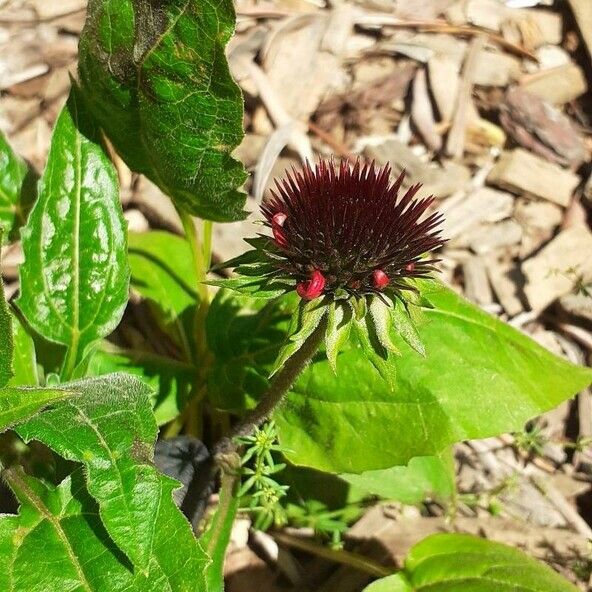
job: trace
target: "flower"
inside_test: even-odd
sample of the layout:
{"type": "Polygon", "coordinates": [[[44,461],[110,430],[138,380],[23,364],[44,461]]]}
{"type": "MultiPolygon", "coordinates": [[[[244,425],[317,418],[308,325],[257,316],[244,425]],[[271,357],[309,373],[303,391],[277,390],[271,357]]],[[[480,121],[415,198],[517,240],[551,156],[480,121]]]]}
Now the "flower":
{"type": "Polygon", "coordinates": [[[223,265],[235,268],[236,277],[211,283],[262,298],[274,298],[294,291],[300,298],[300,305],[294,313],[289,336],[276,361],[274,373],[302,346],[320,324],[324,323],[326,354],[334,371],[338,354],[349,338],[350,330],[354,328],[359,344],[382,376],[393,384],[393,366],[389,359],[391,354],[398,355],[397,335],[419,353],[425,354],[415,323],[422,300],[419,285],[431,277],[437,260],[430,254],[446,242],[440,237],[441,213],[427,213],[435,198],[415,198],[422,185],[416,184],[403,191],[404,172],[391,182],[391,166],[378,167],[373,163],[321,161],[313,168],[308,162],[300,172],[292,169],[263,202],[261,209],[270,234],[246,240],[254,249],[223,265]]]}
{"type": "Polygon", "coordinates": [[[406,279],[430,276],[435,260],[424,256],[444,244],[438,233],[443,216],[434,213],[422,219],[434,198],[414,199],[421,185],[417,183],[402,193],[403,173],[394,182],[390,182],[391,166],[376,167],[374,163],[362,165],[359,160],[352,167],[344,160],[338,168],[331,162],[322,160],[313,168],[307,163],[300,173],[293,169],[281,183],[276,180],[276,188],[261,206],[267,226],[272,229],[276,277],[291,277],[297,281],[297,292],[304,299],[313,299],[325,294],[347,293],[356,296],[381,292],[389,286],[393,289],[410,289],[406,279]]]}

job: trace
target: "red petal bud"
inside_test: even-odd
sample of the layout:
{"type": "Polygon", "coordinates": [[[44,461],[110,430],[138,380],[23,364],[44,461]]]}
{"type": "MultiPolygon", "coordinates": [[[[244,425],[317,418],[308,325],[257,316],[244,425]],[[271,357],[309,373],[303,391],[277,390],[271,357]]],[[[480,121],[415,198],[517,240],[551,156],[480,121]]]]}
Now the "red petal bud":
{"type": "Polygon", "coordinates": [[[281,247],[288,247],[288,241],[286,236],[281,227],[277,226],[272,226],[272,230],[275,242],[281,247]]]}
{"type": "Polygon", "coordinates": [[[314,270],[310,280],[306,282],[300,282],[295,289],[300,297],[306,300],[312,300],[320,296],[324,289],[326,281],[322,273],[318,270],[314,270]]]}
{"type": "Polygon", "coordinates": [[[413,272],[415,269],[415,262],[410,262],[405,266],[405,270],[408,272],[413,272]]]}
{"type": "Polygon", "coordinates": [[[384,271],[378,269],[373,271],[373,284],[374,288],[381,290],[387,286],[390,282],[389,278],[384,271]]]}
{"type": "Polygon", "coordinates": [[[272,218],[272,225],[276,226],[283,227],[284,223],[287,218],[286,214],[282,212],[277,212],[272,218]]]}

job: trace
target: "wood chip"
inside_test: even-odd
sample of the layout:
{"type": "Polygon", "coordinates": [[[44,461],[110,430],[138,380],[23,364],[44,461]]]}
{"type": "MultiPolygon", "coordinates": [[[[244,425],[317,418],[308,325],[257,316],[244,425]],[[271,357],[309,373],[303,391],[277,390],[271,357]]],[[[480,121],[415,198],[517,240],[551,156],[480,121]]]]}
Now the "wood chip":
{"type": "Polygon", "coordinates": [[[477,232],[473,233],[469,241],[472,250],[477,254],[481,255],[506,247],[519,244],[522,237],[522,228],[518,223],[513,220],[507,220],[497,224],[493,224],[481,229],[477,232]]]}
{"type": "Polygon", "coordinates": [[[592,3],[588,0],[568,0],[573,12],[590,55],[592,58],[592,3]]]}
{"type": "Polygon", "coordinates": [[[494,86],[505,87],[511,80],[516,79],[520,72],[520,63],[518,59],[505,53],[498,51],[494,51],[487,49],[483,49],[476,58],[477,62],[473,80],[475,85],[482,86],[494,86]]]}
{"type": "Polygon", "coordinates": [[[418,70],[415,76],[413,84],[413,93],[411,109],[411,117],[413,122],[419,131],[428,147],[432,150],[436,152],[440,150],[442,146],[442,140],[436,128],[434,116],[430,99],[428,93],[425,70],[423,68],[418,70]]]}
{"type": "Polygon", "coordinates": [[[517,273],[516,268],[512,265],[494,260],[490,260],[487,266],[487,270],[490,281],[497,298],[507,314],[511,317],[515,316],[524,311],[524,307],[519,296],[519,281],[514,279],[517,273]]]}
{"type": "Polygon", "coordinates": [[[463,271],[465,294],[467,298],[476,303],[482,305],[492,304],[493,300],[493,296],[486,269],[485,262],[482,257],[472,256],[463,263],[463,271]]]}
{"type": "Polygon", "coordinates": [[[587,92],[588,86],[583,71],[576,65],[571,63],[566,65],[555,68],[545,70],[535,74],[526,76],[520,80],[520,84],[524,90],[536,95],[552,104],[558,105],[562,105],[575,99],[587,92]]]}
{"type": "Polygon", "coordinates": [[[443,231],[443,235],[451,239],[455,238],[478,224],[485,222],[497,222],[511,215],[513,208],[514,198],[508,193],[485,187],[481,187],[449,208],[444,205],[441,210],[445,217],[443,231]]]}
{"type": "Polygon", "coordinates": [[[519,148],[512,151],[507,151],[503,153],[493,169],[488,176],[487,181],[492,184],[509,190],[519,194],[526,194],[548,200],[564,207],[568,205],[575,189],[580,181],[578,176],[525,150],[519,148]]]}
{"type": "Polygon", "coordinates": [[[592,234],[585,226],[576,226],[562,232],[535,256],[523,263],[522,270],[527,280],[524,290],[531,308],[536,311],[542,310],[558,298],[572,292],[579,282],[592,281],[592,234]]]}
{"type": "Polygon", "coordinates": [[[519,253],[520,259],[524,259],[537,250],[553,236],[555,230],[561,222],[563,216],[562,209],[553,203],[534,200],[518,199],[514,213],[514,218],[522,227],[522,242],[519,253]]]}

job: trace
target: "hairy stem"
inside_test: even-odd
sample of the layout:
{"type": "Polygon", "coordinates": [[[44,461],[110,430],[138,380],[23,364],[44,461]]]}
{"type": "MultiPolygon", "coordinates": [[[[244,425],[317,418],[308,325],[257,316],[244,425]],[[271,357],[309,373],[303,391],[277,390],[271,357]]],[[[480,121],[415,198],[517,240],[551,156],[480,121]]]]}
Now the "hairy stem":
{"type": "Polygon", "coordinates": [[[226,437],[220,440],[214,448],[214,455],[227,453],[235,448],[233,442],[235,438],[252,434],[257,427],[267,420],[301,373],[317,352],[323,338],[327,322],[325,316],[296,353],[290,358],[272,380],[268,390],[255,408],[251,411],[236,425],[226,437]]]}

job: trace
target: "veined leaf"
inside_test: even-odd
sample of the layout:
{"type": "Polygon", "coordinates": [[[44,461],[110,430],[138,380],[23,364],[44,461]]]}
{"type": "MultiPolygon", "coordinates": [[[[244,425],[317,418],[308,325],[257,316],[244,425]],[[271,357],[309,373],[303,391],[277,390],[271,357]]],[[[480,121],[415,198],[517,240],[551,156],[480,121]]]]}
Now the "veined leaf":
{"type": "Polygon", "coordinates": [[[152,0],[90,0],[87,22],[81,37],[79,66],[82,88],[90,103],[93,113],[129,167],[149,177],[186,212],[215,221],[230,221],[244,218],[245,195],[237,190],[246,178],[243,166],[229,155],[242,139],[243,102],[239,88],[231,78],[225,56],[225,46],[234,30],[235,15],[232,0],[172,0],[163,3],[152,0]]]}
{"type": "Polygon", "coordinates": [[[0,230],[6,239],[14,229],[25,223],[27,211],[35,196],[35,175],[21,158],[15,154],[3,134],[0,132],[0,230]]]}
{"type": "Polygon", "coordinates": [[[64,591],[97,592],[142,592],[147,589],[139,586],[131,565],[122,559],[122,555],[112,542],[99,517],[97,504],[86,492],[81,469],[76,471],[55,488],[26,475],[20,468],[10,468],[3,474],[21,505],[18,516],[0,516],[0,554],[3,559],[3,567],[0,571],[0,589],[6,592],[60,592],[64,591]]]}
{"type": "Polygon", "coordinates": [[[14,349],[12,357],[12,367],[13,375],[9,382],[9,386],[39,385],[39,380],[35,348],[33,340],[16,314],[11,314],[14,349]]]}
{"type": "Polygon", "coordinates": [[[412,548],[405,562],[404,572],[373,583],[365,588],[364,592],[536,592],[577,592],[577,588],[546,565],[533,559],[522,552],[506,545],[469,535],[455,534],[437,534],[426,538],[412,548]]]}
{"type": "Polygon", "coordinates": [[[31,417],[46,406],[57,401],[64,399],[74,393],[69,389],[61,388],[57,389],[37,387],[5,387],[0,390],[0,432],[5,430],[15,424],[23,421],[31,417]]]}
{"type": "Polygon", "coordinates": [[[67,104],[58,118],[54,131],[47,164],[40,184],[39,197],[22,232],[25,262],[20,269],[21,290],[18,305],[30,325],[46,339],[65,345],[69,348],[68,362],[65,375],[69,377],[90,343],[108,334],[117,326],[127,302],[129,273],[126,258],[126,231],[119,198],[116,172],[100,143],[100,136],[77,91],[73,89],[67,104]]]}
{"type": "Polygon", "coordinates": [[[77,397],[66,400],[18,427],[17,432],[25,441],[40,440],[66,459],[84,463],[88,490],[98,504],[101,520],[110,537],[137,569],[139,590],[166,590],[186,592],[205,589],[203,572],[207,563],[207,557],[193,536],[189,524],[174,504],[172,494],[178,483],[158,472],[153,463],[153,449],[157,431],[149,400],[149,388],[137,379],[124,375],[112,375],[107,377],[70,383],[66,386],[80,393],[77,397]]]}

